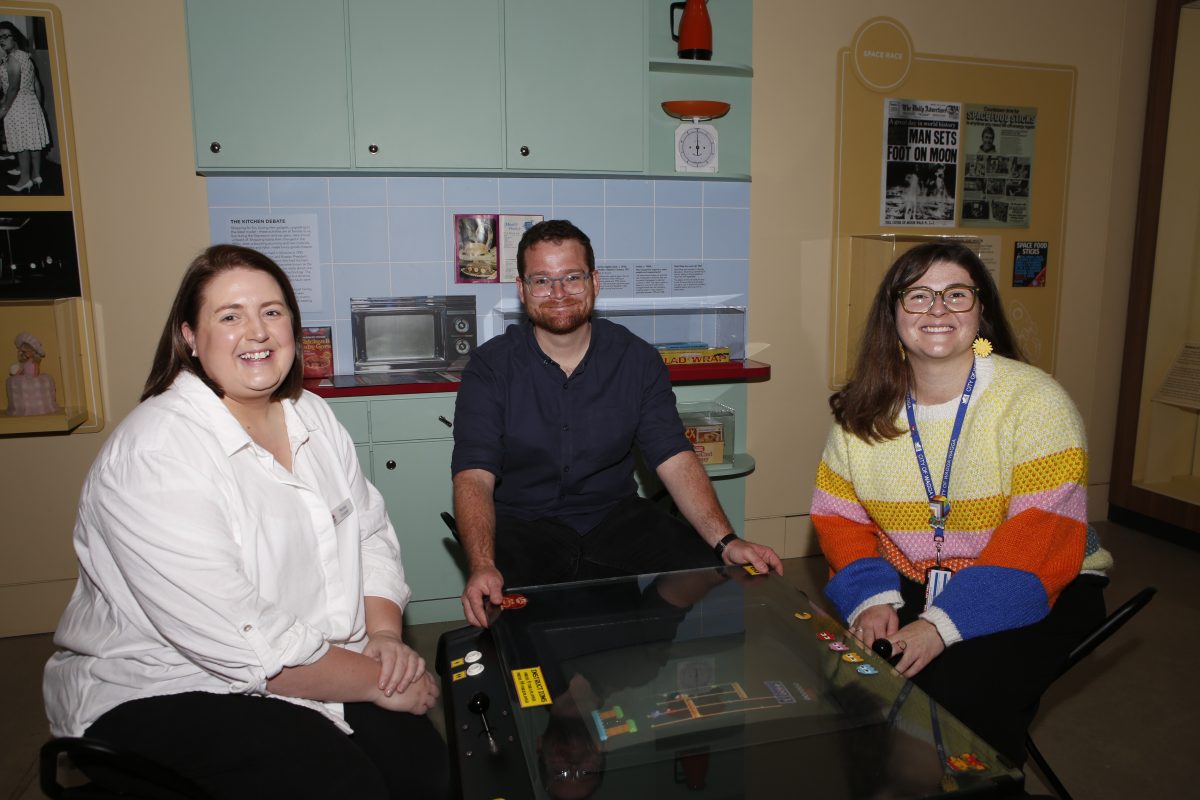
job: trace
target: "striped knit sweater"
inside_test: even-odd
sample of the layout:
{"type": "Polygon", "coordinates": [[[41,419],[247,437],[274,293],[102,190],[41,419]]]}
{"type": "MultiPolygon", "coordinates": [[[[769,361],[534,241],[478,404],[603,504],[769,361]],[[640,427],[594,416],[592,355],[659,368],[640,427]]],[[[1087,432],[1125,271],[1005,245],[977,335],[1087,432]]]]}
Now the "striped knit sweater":
{"type": "MultiPolygon", "coordinates": [[[[976,360],[977,381],[954,458],[949,495],[951,506],[942,553],[943,563],[956,573],[935,604],[920,615],[935,625],[946,644],[1035,623],[1046,616],[1063,588],[1082,572],[1104,572],[1112,561],[1086,524],[1087,453],[1083,424],[1071,400],[1054,380],[1034,366],[995,356],[976,360]]],[[[871,605],[886,603],[901,607],[899,575],[921,583],[935,558],[929,506],[910,435],[872,445],[834,425],[819,465],[811,512],[813,523],[832,572],[826,593],[849,622],[871,605]]],[[[935,487],[939,487],[959,398],[943,404],[916,407],[916,419],[935,487]]]]}

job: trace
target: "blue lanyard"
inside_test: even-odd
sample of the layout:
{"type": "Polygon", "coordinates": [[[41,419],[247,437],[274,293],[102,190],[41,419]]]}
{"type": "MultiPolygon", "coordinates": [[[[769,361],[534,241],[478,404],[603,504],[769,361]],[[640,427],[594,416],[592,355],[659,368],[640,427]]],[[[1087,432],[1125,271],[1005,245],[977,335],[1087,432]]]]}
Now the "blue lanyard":
{"type": "Polygon", "coordinates": [[[911,392],[906,395],[906,409],[912,441],[931,510],[930,522],[933,532],[937,555],[937,566],[941,566],[941,547],[944,540],[944,529],[950,510],[948,495],[952,463],[970,399],[976,382],[976,369],[973,363],[962,394],[948,446],[943,474],[940,494],[935,494],[933,482],[918,430],[915,415],[915,405],[911,392]]]}

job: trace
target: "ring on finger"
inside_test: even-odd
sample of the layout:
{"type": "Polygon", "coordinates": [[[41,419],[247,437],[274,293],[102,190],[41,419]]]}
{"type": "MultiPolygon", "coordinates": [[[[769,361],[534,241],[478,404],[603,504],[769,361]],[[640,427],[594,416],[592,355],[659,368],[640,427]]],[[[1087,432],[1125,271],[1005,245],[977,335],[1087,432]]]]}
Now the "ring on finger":
{"type": "Polygon", "coordinates": [[[905,640],[898,640],[895,645],[902,651],[906,650],[907,644],[905,640]]]}

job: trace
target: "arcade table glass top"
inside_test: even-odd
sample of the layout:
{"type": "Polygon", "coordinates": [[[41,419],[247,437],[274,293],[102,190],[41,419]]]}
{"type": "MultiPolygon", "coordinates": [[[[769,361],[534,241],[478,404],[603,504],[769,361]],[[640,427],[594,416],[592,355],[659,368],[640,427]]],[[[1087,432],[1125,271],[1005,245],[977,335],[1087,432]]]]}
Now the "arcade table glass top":
{"type": "Polygon", "coordinates": [[[608,798],[743,797],[808,796],[826,798],[972,796],[999,796],[1019,791],[1023,773],[847,632],[831,614],[780,577],[750,574],[744,568],[726,567],[513,589],[488,630],[465,628],[445,634],[438,646],[449,733],[464,797],[608,798]]]}

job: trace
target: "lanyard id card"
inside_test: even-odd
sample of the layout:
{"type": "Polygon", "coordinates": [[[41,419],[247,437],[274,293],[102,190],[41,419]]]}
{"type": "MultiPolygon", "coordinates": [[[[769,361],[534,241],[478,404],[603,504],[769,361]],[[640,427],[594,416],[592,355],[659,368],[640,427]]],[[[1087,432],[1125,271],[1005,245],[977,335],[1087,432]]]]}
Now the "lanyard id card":
{"type": "Polygon", "coordinates": [[[951,469],[959,438],[976,381],[976,370],[972,364],[957,411],[950,439],[943,473],[940,494],[936,492],[917,426],[915,414],[915,404],[910,392],[906,398],[906,410],[916,458],[929,503],[930,515],[929,523],[931,527],[936,554],[936,565],[927,571],[925,609],[929,609],[938,595],[942,592],[952,576],[952,572],[942,566],[942,549],[945,539],[945,527],[952,507],[948,498],[951,469]]]}
{"type": "Polygon", "coordinates": [[[926,585],[925,610],[929,609],[937,597],[944,589],[952,577],[952,571],[941,567],[927,569],[926,576],[926,585]]]}

